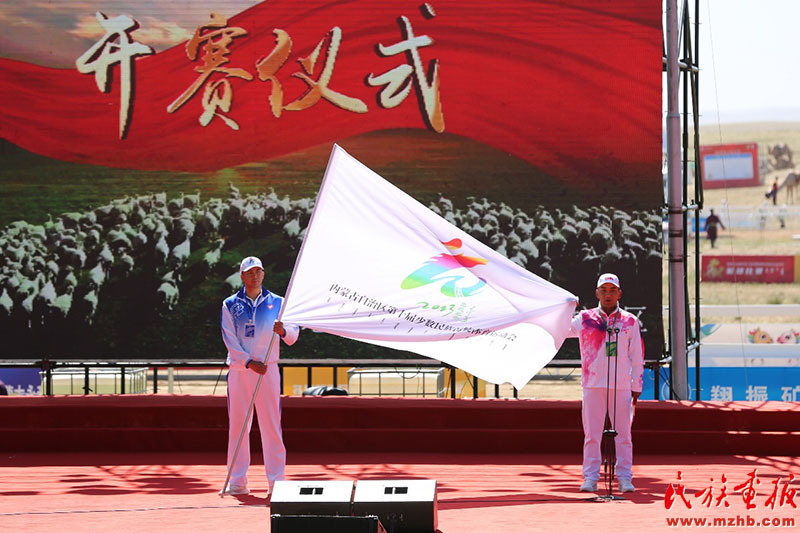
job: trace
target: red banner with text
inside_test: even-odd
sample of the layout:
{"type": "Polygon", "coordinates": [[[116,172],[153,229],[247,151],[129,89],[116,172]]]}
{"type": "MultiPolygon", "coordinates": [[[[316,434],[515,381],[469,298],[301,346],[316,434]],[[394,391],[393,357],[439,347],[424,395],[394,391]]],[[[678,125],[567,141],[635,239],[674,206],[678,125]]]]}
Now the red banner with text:
{"type": "Polygon", "coordinates": [[[798,281],[795,277],[795,265],[797,258],[793,256],[715,256],[703,255],[702,260],[702,281],[717,282],[729,282],[788,283],[798,281]]]}
{"type": "Polygon", "coordinates": [[[4,59],[0,63],[0,136],[32,151],[59,159],[126,168],[208,170],[265,159],[356,134],[387,128],[424,128],[461,135],[492,145],[532,164],[549,167],[562,178],[589,173],[601,178],[612,172],[640,177],[660,156],[654,137],[660,136],[660,101],[651,97],[660,90],[660,12],[636,7],[639,2],[569,2],[505,0],[491,3],[443,1],[434,3],[366,1],[362,2],[286,1],[261,3],[230,19],[214,13],[187,43],[158,53],[137,37],[147,23],[125,15],[96,15],[106,33],[76,61],[76,69],[53,69],[4,59]],[[620,71],[620,65],[636,66],[633,72],[620,71]]]}

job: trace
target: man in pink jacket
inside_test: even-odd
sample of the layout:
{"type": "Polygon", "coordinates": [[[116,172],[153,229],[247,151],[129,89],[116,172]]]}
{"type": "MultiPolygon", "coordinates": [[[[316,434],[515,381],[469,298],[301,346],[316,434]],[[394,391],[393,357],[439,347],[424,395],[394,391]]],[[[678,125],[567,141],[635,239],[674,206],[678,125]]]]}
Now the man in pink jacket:
{"type": "Polygon", "coordinates": [[[573,317],[571,333],[579,338],[581,358],[583,395],[582,416],[584,435],[583,462],[583,483],[579,490],[586,492],[596,492],[602,463],[601,444],[606,417],[610,420],[612,429],[616,431],[616,476],[620,492],[631,492],[635,490],[632,480],[632,450],[631,427],[634,406],[642,390],[642,382],[644,351],[639,322],[635,316],[621,309],[618,304],[622,292],[619,279],[615,274],[606,273],[600,276],[597,283],[596,295],[599,301],[598,307],[581,311],[573,317]]]}

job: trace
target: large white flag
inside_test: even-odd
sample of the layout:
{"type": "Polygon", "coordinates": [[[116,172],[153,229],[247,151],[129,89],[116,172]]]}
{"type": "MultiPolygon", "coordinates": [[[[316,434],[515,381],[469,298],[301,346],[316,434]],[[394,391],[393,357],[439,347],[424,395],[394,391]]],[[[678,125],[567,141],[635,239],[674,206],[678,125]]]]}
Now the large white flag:
{"type": "Polygon", "coordinates": [[[491,383],[511,382],[518,390],[552,359],[566,336],[578,299],[572,294],[532,274],[454,226],[334,145],[311,219],[290,283],[282,319],[285,323],[392,348],[410,351],[446,362],[491,383]]]}

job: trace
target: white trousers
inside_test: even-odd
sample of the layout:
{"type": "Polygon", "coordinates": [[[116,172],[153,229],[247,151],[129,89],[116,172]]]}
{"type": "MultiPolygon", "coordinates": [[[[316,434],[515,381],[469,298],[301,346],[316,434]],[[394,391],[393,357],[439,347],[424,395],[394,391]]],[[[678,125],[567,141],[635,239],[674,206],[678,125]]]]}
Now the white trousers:
{"type": "MultiPolygon", "coordinates": [[[[255,413],[250,419],[231,472],[230,486],[247,487],[247,473],[250,463],[250,442],[249,438],[253,417],[257,415],[261,436],[265,469],[270,489],[276,480],[284,480],[286,453],[282,438],[280,414],[280,376],[277,364],[269,364],[261,382],[254,406],[255,413]]],[[[233,369],[229,371],[227,384],[228,398],[229,433],[227,463],[230,466],[248,409],[253,396],[259,375],[250,369],[233,369]]]]}
{"type": "Polygon", "coordinates": [[[633,414],[631,390],[616,390],[616,413],[614,403],[615,390],[608,390],[608,396],[605,388],[583,388],[582,416],[584,435],[583,460],[583,476],[585,480],[599,481],[602,464],[601,442],[606,414],[606,402],[608,398],[608,415],[613,427],[618,433],[615,439],[616,459],[616,479],[632,480],[632,462],[633,450],[631,434],[631,426],[633,414]]]}

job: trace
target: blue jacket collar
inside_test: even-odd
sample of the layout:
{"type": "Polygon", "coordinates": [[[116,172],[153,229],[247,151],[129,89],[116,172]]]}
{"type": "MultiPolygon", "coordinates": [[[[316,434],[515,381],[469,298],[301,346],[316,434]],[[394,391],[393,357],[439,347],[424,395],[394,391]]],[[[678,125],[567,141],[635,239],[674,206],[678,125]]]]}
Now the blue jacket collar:
{"type": "MultiPolygon", "coordinates": [[[[256,300],[256,304],[258,304],[265,299],[271,294],[262,285],[261,289],[261,293],[256,300]]],[[[246,290],[243,284],[237,293],[237,298],[242,299],[246,301],[250,301],[246,293],[246,290]]]]}

